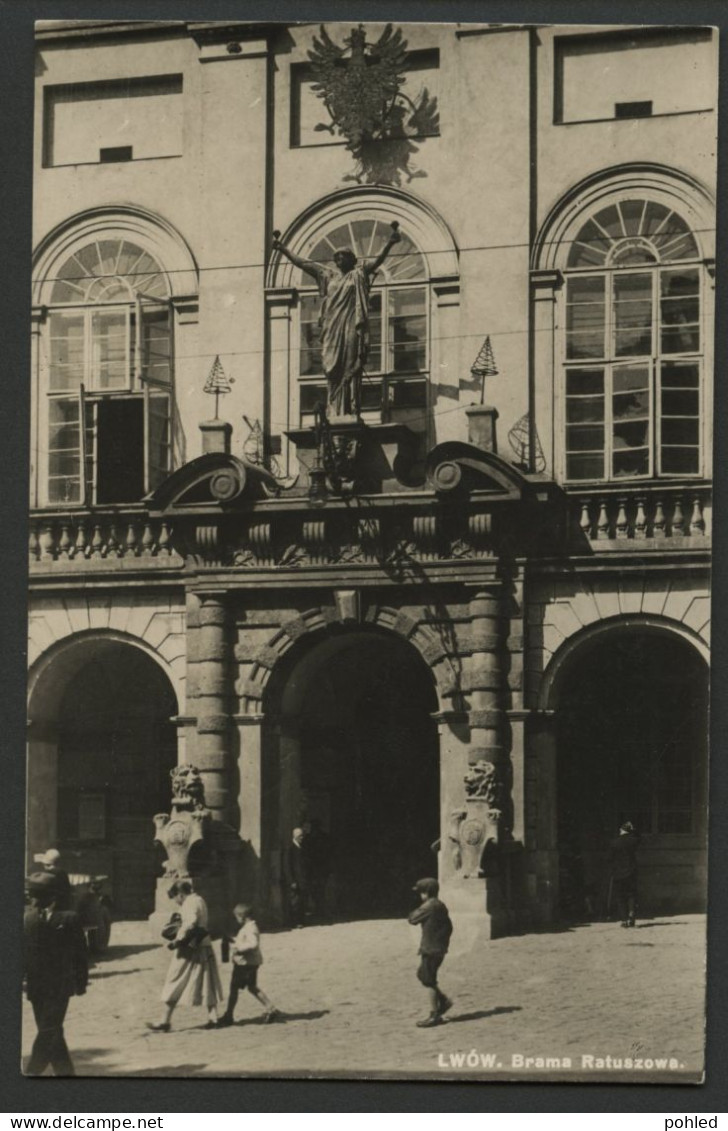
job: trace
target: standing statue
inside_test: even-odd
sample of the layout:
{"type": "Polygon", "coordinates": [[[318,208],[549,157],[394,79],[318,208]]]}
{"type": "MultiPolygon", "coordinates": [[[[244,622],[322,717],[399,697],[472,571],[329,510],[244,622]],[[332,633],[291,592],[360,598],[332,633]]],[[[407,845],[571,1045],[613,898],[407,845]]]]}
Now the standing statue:
{"type": "Polygon", "coordinates": [[[280,242],[280,232],[273,232],[273,249],[282,253],[296,266],[316,279],[322,301],[319,324],[321,331],[323,366],[328,385],[327,414],[329,418],[359,416],[361,379],[368,348],[368,299],[374,276],[394,245],[402,239],[396,220],[392,225],[392,233],[376,259],[359,264],[352,248],[342,248],[335,252],[333,258],[335,266],[331,267],[295,256],[280,242]]]}

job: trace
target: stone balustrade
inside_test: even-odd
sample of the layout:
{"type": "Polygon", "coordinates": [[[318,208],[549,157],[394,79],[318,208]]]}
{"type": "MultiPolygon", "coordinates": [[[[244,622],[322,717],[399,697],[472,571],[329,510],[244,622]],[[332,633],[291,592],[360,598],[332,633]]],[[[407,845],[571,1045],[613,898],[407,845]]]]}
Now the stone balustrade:
{"type": "Polygon", "coordinates": [[[55,512],[51,515],[31,514],[29,536],[29,557],[31,563],[70,562],[96,562],[108,559],[167,559],[179,554],[174,542],[174,530],[168,522],[151,518],[141,510],[135,512],[55,512]]]}
{"type": "Polygon", "coordinates": [[[652,484],[641,487],[634,485],[627,489],[591,489],[581,492],[569,489],[572,520],[590,542],[634,540],[687,539],[704,538],[709,532],[711,489],[703,484],[692,486],[665,486],[652,484]]]}

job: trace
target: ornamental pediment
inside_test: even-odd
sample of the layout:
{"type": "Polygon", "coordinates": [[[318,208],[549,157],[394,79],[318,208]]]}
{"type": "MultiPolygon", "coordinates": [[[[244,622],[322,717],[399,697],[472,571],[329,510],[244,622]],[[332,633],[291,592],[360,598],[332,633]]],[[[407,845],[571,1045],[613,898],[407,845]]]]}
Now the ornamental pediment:
{"type": "Polygon", "coordinates": [[[255,502],[276,496],[279,492],[279,484],[266,469],[227,453],[205,453],[184,465],[167,478],[143,500],[152,514],[190,513],[209,512],[216,509],[223,510],[241,503],[255,502]]]}

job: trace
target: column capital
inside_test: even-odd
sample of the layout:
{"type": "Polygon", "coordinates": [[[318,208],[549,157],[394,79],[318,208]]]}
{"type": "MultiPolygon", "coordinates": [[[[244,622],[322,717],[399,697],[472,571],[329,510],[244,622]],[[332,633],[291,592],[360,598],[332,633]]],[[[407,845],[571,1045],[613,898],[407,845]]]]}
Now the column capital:
{"type": "Polygon", "coordinates": [[[530,277],[531,286],[534,298],[548,299],[553,297],[556,291],[562,287],[564,280],[563,274],[556,269],[531,270],[530,277]]]}

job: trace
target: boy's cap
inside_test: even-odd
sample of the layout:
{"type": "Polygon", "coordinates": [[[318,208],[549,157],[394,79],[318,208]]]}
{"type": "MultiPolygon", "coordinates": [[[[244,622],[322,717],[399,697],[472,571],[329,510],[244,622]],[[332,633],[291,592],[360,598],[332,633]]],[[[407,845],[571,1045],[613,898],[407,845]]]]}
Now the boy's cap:
{"type": "Polygon", "coordinates": [[[433,878],[425,878],[417,881],[412,890],[418,893],[423,893],[431,897],[437,896],[439,892],[439,882],[433,878]]]}

